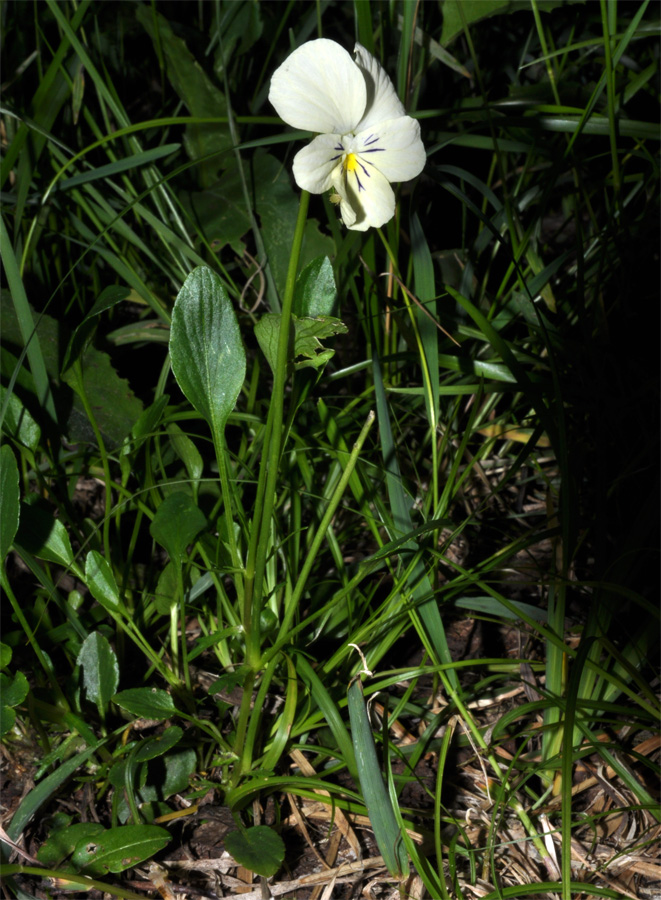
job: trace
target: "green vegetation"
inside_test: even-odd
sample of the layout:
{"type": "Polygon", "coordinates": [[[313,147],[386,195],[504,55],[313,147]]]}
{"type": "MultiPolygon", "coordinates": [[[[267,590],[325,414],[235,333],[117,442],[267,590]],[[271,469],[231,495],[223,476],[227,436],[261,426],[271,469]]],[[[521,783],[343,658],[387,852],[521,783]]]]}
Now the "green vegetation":
{"type": "MultiPolygon", "coordinates": [[[[244,869],[304,894],[303,838],[325,857],[338,899],[360,875],[357,854],[404,897],[643,896],[654,865],[646,858],[658,829],[658,489],[659,23],[649,2],[294,2],[46,2],[3,3],[1,392],[0,523],[2,617],[0,726],[9,772],[1,872],[13,897],[46,896],[47,878],[68,878],[91,896],[136,897],[182,875],[173,863],[185,821],[215,805],[232,817],[225,848],[244,869]],[[311,135],[285,127],[268,104],[269,78],[294,47],[323,35],[350,50],[357,39],[380,60],[421,129],[429,160],[421,177],[399,188],[396,218],[364,233],[344,229],[331,198],[299,192],[290,175],[293,156],[311,135]]],[[[184,878],[210,895],[207,870],[184,878]]]]}

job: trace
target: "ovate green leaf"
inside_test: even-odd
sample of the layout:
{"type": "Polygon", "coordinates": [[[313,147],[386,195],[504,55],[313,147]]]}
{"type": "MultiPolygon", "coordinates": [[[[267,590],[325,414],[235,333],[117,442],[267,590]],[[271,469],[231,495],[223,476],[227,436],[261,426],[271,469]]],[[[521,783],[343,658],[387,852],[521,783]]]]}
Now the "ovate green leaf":
{"type": "Polygon", "coordinates": [[[170,347],[172,370],[181,389],[193,406],[208,422],[215,434],[219,435],[234,407],[245,378],[246,359],[237,321],[231,302],[218,276],[209,268],[202,266],[197,268],[188,276],[177,297],[172,316],[170,347]]]}
{"type": "Polygon", "coordinates": [[[159,735],[142,741],[139,746],[133,757],[134,762],[141,762],[156,758],[163,756],[173,747],[177,744],[183,735],[183,730],[177,726],[170,726],[159,735]]]}
{"type": "Polygon", "coordinates": [[[76,868],[86,874],[102,876],[110,872],[118,873],[132,867],[153,856],[165,847],[170,841],[170,834],[166,829],[151,825],[129,825],[108,829],[92,839],[84,839],[78,842],[72,856],[72,861],[76,868]]]}
{"type": "Polygon", "coordinates": [[[20,524],[16,540],[17,544],[39,559],[67,566],[72,563],[74,558],[68,534],[61,520],[53,518],[53,512],[38,505],[22,502],[20,508],[20,524]]]}
{"type": "Polygon", "coordinates": [[[150,526],[150,532],[153,538],[166,549],[171,558],[175,563],[179,563],[183,557],[187,547],[206,526],[206,518],[200,509],[195,504],[191,496],[182,492],[175,492],[167,497],[159,507],[150,526]]]}
{"type": "Polygon", "coordinates": [[[115,611],[121,608],[119,592],[112,570],[106,559],[97,551],[92,550],[87,556],[85,566],[86,583],[92,595],[100,605],[109,611],[115,611]]]}
{"type": "Polygon", "coordinates": [[[303,317],[318,317],[331,316],[335,305],[337,292],[332,266],[327,256],[321,256],[311,261],[299,274],[295,288],[293,303],[293,311],[296,316],[303,317]]]}
{"type": "Polygon", "coordinates": [[[121,708],[141,718],[166,719],[177,713],[172,697],[166,691],[156,688],[135,688],[126,690],[114,695],[113,701],[121,708]]]}
{"type": "Polygon", "coordinates": [[[93,632],[84,640],[76,662],[81,666],[84,686],[88,700],[96,704],[102,714],[116,690],[119,682],[119,667],[116,656],[107,639],[98,632],[93,632]]]}
{"type": "Polygon", "coordinates": [[[27,409],[16,394],[12,393],[7,401],[7,390],[0,385],[0,406],[8,402],[2,425],[3,432],[9,435],[16,441],[34,452],[38,445],[41,434],[41,429],[27,409]]]}
{"type": "Polygon", "coordinates": [[[225,845],[227,850],[240,865],[260,875],[267,877],[274,875],[283,863],[285,852],[285,847],[281,837],[277,833],[267,826],[257,826],[243,831],[230,832],[225,839],[225,845]]]}
{"type": "Polygon", "coordinates": [[[14,707],[20,705],[25,699],[29,691],[29,685],[26,676],[19,670],[12,679],[4,674],[0,675],[1,697],[2,705],[10,707],[14,707]]]}
{"type": "Polygon", "coordinates": [[[86,841],[92,841],[105,831],[104,826],[99,823],[91,822],[69,824],[65,827],[53,830],[47,839],[38,849],[37,858],[45,867],[52,868],[59,867],[73,852],[77,844],[86,841]]]}

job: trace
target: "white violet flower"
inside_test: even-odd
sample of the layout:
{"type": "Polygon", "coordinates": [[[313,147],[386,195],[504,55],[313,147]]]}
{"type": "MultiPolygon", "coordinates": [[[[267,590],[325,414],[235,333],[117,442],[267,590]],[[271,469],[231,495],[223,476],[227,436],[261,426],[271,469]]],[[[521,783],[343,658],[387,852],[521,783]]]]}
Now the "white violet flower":
{"type": "Polygon", "coordinates": [[[349,229],[363,231],[371,227],[380,227],[394,217],[395,197],[390,183],[410,180],[422,172],[426,159],[418,122],[407,115],[391,81],[378,61],[360,43],[355,45],[355,60],[336,42],[326,39],[316,39],[298,47],[273,74],[268,98],[280,117],[291,127],[319,132],[311,143],[298,152],[293,162],[293,173],[298,187],[314,194],[333,189],[332,201],[339,202],[342,220],[349,229]]]}

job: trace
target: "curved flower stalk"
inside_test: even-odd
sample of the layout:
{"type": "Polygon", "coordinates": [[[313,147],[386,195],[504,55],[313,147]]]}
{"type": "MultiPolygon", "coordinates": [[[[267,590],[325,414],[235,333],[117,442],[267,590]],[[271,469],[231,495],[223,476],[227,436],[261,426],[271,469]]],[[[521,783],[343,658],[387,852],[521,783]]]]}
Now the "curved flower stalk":
{"type": "Polygon", "coordinates": [[[292,127],[320,132],[309,144],[296,154],[293,165],[294,178],[301,189],[317,194],[333,189],[339,200],[342,220],[349,229],[361,231],[381,226],[391,219],[395,211],[395,197],[390,183],[412,179],[422,171],[426,160],[418,122],[406,115],[393,84],[377,60],[359,44],[355,44],[355,60],[336,42],[324,38],[304,43],[274,72],[268,98],[281,118],[292,127]]]}

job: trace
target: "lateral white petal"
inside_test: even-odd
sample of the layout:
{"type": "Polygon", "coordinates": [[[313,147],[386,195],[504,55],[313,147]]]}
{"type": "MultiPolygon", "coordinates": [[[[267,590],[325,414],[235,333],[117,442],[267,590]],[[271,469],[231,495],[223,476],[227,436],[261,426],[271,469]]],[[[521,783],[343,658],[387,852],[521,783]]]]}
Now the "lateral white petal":
{"type": "Polygon", "coordinates": [[[407,181],[417,176],[423,170],[426,160],[426,154],[420,135],[420,127],[417,121],[406,115],[380,124],[378,128],[363,131],[356,135],[355,143],[359,148],[360,157],[373,163],[390,182],[407,181]]]}
{"type": "Polygon", "coordinates": [[[273,74],[269,94],[269,99],[279,116],[292,127],[323,133],[345,133],[354,130],[364,113],[367,97],[365,77],[348,52],[333,40],[319,39],[304,43],[294,51],[273,74]]]}
{"type": "Polygon", "coordinates": [[[347,172],[341,183],[337,185],[334,172],[333,185],[342,198],[341,212],[344,223],[351,230],[365,231],[370,227],[380,227],[393,217],[395,210],[395,196],[387,180],[375,167],[368,164],[362,164],[354,171],[347,172]],[[348,212],[347,207],[354,213],[354,222],[348,212]]]}
{"type": "Polygon", "coordinates": [[[394,86],[391,80],[376,58],[361,45],[356,43],[354,52],[357,64],[365,76],[367,87],[367,100],[364,115],[355,130],[360,131],[373,127],[379,123],[405,115],[405,108],[398,97],[394,86]]]}
{"type": "Polygon", "coordinates": [[[341,135],[333,134],[321,134],[316,137],[296,154],[293,163],[293,172],[296,183],[301,189],[317,194],[325,192],[332,186],[331,176],[334,169],[341,166],[341,160],[342,152],[337,150],[341,135]]]}

